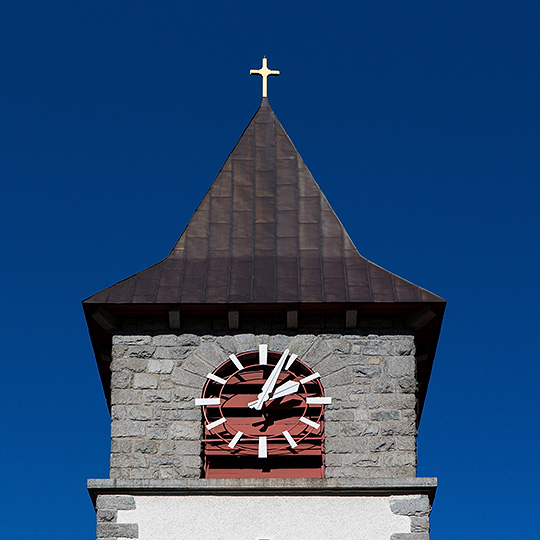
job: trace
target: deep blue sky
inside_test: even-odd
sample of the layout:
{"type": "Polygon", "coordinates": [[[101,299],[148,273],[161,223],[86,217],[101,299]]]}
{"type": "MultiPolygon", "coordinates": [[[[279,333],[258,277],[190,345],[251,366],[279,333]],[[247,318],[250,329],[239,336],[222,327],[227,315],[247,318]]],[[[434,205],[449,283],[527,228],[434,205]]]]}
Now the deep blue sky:
{"type": "Polygon", "coordinates": [[[235,2],[19,0],[0,6],[0,197],[3,321],[2,457],[0,503],[4,539],[95,539],[95,515],[85,487],[86,479],[108,477],[109,418],[80,304],[82,299],[166,257],[260,102],[260,77],[249,77],[249,68],[260,68],[263,53],[282,75],[268,81],[271,105],[361,253],[383,267],[448,299],[448,306],[420,429],[418,475],[440,478],[432,516],[432,540],[534,538],[538,534],[539,438],[539,263],[540,3],[520,0],[341,2],[235,2]]]}

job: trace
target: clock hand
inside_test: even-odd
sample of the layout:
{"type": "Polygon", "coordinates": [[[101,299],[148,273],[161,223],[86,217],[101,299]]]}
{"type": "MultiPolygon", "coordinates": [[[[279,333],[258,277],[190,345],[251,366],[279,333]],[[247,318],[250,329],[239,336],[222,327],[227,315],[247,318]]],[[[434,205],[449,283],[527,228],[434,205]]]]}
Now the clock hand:
{"type": "Polygon", "coordinates": [[[298,392],[300,384],[298,381],[287,381],[275,389],[270,399],[277,399],[285,396],[291,394],[298,392]]]}
{"type": "Polygon", "coordinates": [[[268,400],[269,395],[272,391],[275,386],[287,357],[289,352],[288,348],[284,352],[268,378],[264,384],[261,392],[258,396],[258,399],[248,404],[248,407],[258,409],[256,410],[261,410],[264,402],[268,400]]]}

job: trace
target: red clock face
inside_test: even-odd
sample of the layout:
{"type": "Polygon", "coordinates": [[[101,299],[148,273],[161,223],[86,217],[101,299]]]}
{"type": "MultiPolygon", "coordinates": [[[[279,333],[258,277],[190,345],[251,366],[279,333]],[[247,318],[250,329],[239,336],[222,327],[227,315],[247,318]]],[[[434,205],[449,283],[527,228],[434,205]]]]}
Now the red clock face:
{"type": "MultiPolygon", "coordinates": [[[[294,355],[286,351],[282,353],[267,351],[266,345],[261,345],[259,350],[231,356],[212,373],[208,374],[202,397],[195,402],[202,406],[204,422],[204,448],[206,476],[212,476],[209,472],[212,462],[223,466],[218,467],[221,476],[262,476],[251,471],[255,459],[255,469],[273,469],[273,476],[303,476],[296,471],[301,463],[289,458],[318,455],[322,461],[323,405],[331,403],[331,398],[324,396],[319,374],[314,372],[294,355]],[[239,474],[238,465],[248,468],[245,474],[239,474]],[[278,466],[287,456],[289,460],[286,467],[278,466]],[[226,462],[234,464],[228,475],[226,462]]],[[[322,464],[316,468],[319,477],[322,464]]]]}

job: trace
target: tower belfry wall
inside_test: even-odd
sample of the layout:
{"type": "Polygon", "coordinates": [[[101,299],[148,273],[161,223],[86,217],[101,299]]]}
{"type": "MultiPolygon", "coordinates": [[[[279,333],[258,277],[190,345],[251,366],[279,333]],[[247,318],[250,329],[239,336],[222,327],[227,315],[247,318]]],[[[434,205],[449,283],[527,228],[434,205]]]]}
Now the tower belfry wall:
{"type": "Polygon", "coordinates": [[[256,350],[262,342],[268,344],[270,350],[290,350],[321,375],[326,393],[332,397],[332,404],[325,409],[325,478],[414,478],[416,469],[415,350],[413,332],[396,328],[351,330],[345,329],[312,328],[288,333],[256,334],[248,332],[184,333],[178,335],[170,333],[146,334],[119,333],[113,337],[111,412],[111,478],[157,479],[199,478],[201,474],[201,413],[195,402],[206,380],[206,375],[239,350],[256,350]]]}

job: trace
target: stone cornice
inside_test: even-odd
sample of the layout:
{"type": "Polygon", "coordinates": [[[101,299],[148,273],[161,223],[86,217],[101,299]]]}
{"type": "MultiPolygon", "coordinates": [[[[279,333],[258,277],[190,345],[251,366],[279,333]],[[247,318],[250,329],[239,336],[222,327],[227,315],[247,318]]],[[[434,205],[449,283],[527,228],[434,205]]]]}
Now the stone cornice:
{"type": "Polygon", "coordinates": [[[186,496],[222,495],[247,496],[262,495],[269,496],[276,495],[303,496],[314,495],[337,496],[383,496],[417,494],[428,495],[432,503],[437,486],[437,479],[429,477],[415,478],[346,479],[344,478],[318,479],[202,479],[192,478],[169,480],[124,479],[89,479],[87,483],[88,490],[95,506],[97,496],[105,494],[153,495],[186,496]]]}

